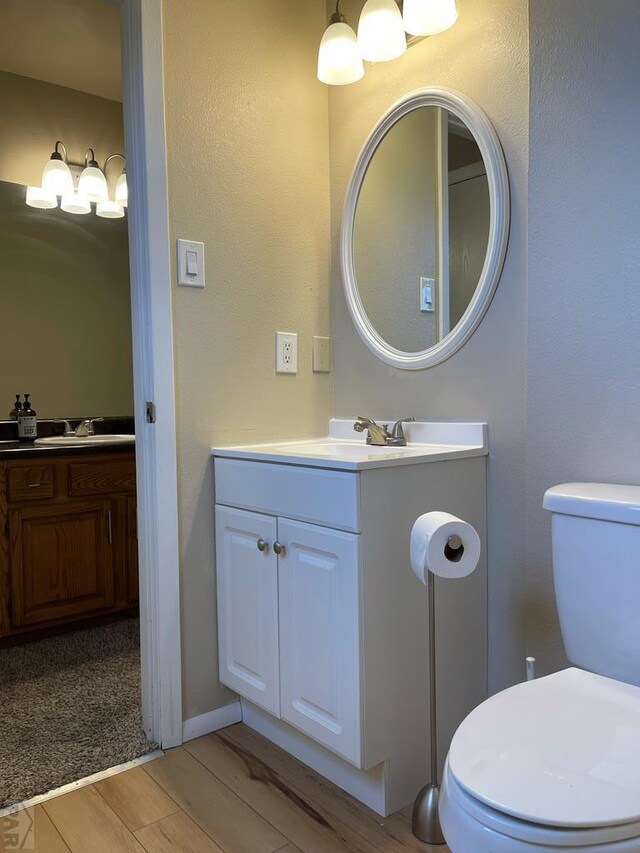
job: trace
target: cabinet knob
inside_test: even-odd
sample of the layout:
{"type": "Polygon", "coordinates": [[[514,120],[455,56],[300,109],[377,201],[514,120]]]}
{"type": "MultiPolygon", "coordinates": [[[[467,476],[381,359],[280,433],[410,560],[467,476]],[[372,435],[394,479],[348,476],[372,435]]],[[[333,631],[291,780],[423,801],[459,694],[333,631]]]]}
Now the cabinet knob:
{"type": "Polygon", "coordinates": [[[264,552],[268,549],[268,544],[264,539],[260,538],[257,541],[257,547],[260,552],[264,552]]]}
{"type": "Polygon", "coordinates": [[[286,551],[286,550],[285,546],[280,543],[281,542],[276,541],[273,546],[273,549],[277,556],[284,556],[286,551]]]}

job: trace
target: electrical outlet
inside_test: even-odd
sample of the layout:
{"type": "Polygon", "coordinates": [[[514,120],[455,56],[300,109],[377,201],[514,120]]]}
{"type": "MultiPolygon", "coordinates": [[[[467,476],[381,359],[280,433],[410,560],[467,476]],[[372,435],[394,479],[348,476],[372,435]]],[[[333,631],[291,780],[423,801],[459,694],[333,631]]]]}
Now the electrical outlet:
{"type": "Polygon", "coordinates": [[[293,374],[297,373],[297,333],[276,332],[276,373],[282,373],[293,374]]]}

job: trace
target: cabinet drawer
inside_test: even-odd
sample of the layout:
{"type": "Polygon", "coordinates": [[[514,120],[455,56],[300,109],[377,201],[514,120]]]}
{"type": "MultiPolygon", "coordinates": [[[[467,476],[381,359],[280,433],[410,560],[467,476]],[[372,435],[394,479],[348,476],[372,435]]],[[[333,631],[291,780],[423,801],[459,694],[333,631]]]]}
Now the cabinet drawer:
{"type": "Polygon", "coordinates": [[[23,467],[13,467],[8,469],[8,502],[40,500],[54,498],[54,470],[52,465],[31,465],[23,467]]]}
{"type": "Polygon", "coordinates": [[[75,497],[126,492],[134,492],[136,485],[136,476],[135,461],[121,461],[75,463],[69,465],[68,474],[68,495],[75,497]]]}
{"type": "Polygon", "coordinates": [[[217,458],[215,462],[216,503],[238,507],[354,532],[360,532],[359,505],[359,476],[354,473],[296,466],[217,458]]]}

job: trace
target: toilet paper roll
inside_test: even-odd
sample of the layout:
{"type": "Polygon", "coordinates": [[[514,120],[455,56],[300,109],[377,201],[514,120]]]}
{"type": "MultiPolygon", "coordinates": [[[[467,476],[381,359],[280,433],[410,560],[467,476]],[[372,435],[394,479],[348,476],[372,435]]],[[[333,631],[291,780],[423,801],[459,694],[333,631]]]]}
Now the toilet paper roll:
{"type": "Polygon", "coordinates": [[[410,550],[411,567],[420,581],[426,584],[427,572],[430,571],[437,576],[445,578],[459,578],[466,577],[474,571],[480,558],[481,544],[477,531],[468,523],[448,513],[442,512],[430,512],[420,516],[415,522],[411,531],[410,550]]]}

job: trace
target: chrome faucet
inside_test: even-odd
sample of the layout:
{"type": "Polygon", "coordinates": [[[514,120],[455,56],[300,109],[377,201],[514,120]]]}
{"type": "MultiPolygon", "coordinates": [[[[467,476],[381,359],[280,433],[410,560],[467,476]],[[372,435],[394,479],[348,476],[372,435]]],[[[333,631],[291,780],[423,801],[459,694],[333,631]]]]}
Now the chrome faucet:
{"type": "Polygon", "coordinates": [[[95,434],[94,423],[104,421],[104,417],[99,417],[97,418],[87,418],[82,420],[80,424],[75,428],[75,437],[83,437],[90,436],[95,434]]]}
{"type": "Polygon", "coordinates": [[[85,437],[95,434],[94,423],[104,421],[103,417],[97,418],[87,418],[82,420],[74,431],[68,420],[55,418],[54,422],[64,424],[64,437],[85,437]]]}
{"type": "Polygon", "coordinates": [[[389,433],[388,424],[379,425],[374,420],[367,417],[359,416],[352,427],[358,432],[363,432],[366,428],[367,432],[366,444],[376,446],[406,446],[407,442],[403,427],[404,423],[416,421],[414,417],[408,417],[397,420],[389,433]]]}

